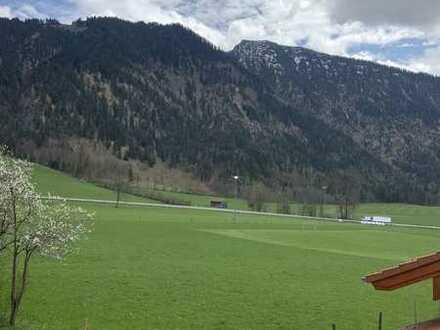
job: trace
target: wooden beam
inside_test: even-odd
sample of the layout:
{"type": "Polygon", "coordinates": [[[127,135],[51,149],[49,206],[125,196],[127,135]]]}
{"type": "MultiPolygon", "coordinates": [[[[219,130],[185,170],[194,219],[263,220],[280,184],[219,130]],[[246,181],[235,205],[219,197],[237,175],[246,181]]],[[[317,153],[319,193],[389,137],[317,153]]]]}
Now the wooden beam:
{"type": "Polygon", "coordinates": [[[436,276],[438,277],[433,277],[433,300],[437,301],[440,300],[440,276],[436,276]]]}
{"type": "Polygon", "coordinates": [[[427,256],[422,257],[403,263],[402,263],[395,267],[388,268],[376,273],[368,275],[364,277],[364,281],[370,283],[390,277],[415,269],[419,268],[423,266],[427,266],[429,264],[436,263],[440,262],[440,252],[427,256]]]}
{"type": "Polygon", "coordinates": [[[372,282],[375,288],[381,290],[393,290],[397,289],[428,279],[440,276],[440,262],[432,263],[433,264],[424,265],[402,273],[394,275],[372,282]]]}

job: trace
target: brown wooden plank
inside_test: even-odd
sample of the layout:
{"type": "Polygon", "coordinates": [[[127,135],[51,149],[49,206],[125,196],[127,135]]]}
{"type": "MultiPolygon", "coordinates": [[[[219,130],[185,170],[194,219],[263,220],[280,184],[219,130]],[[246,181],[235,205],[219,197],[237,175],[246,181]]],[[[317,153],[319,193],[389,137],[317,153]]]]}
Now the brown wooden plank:
{"type": "Polygon", "coordinates": [[[375,288],[375,289],[385,291],[391,291],[395,290],[414,284],[418,283],[422,281],[430,279],[435,277],[440,276],[440,272],[437,274],[431,274],[426,276],[426,277],[414,279],[403,282],[398,283],[392,286],[386,286],[382,283],[378,282],[374,282],[372,283],[375,288]]]}
{"type": "Polygon", "coordinates": [[[437,301],[440,300],[440,276],[438,276],[433,278],[433,300],[437,301]]]}
{"type": "Polygon", "coordinates": [[[385,290],[392,290],[396,289],[412,284],[431,278],[440,274],[440,262],[436,262],[438,263],[434,263],[418,267],[409,271],[404,272],[378,280],[372,282],[375,288],[385,290]]]}
{"type": "Polygon", "coordinates": [[[370,283],[381,280],[401,274],[433,263],[440,263],[440,254],[439,252],[426,256],[424,256],[419,258],[405,263],[401,263],[399,266],[385,269],[380,272],[375,273],[367,275],[363,280],[366,282],[370,283]]]}

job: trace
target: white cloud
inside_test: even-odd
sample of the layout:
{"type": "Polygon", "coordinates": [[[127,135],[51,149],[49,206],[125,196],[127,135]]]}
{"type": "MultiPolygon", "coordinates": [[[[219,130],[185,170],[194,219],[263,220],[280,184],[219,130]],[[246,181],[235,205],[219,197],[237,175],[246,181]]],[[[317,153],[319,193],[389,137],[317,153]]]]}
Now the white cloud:
{"type": "Polygon", "coordinates": [[[10,18],[17,17],[21,19],[36,18],[43,18],[47,17],[47,16],[40,12],[33,6],[29,4],[23,4],[20,6],[12,8],[8,6],[1,6],[0,4],[0,17],[5,17],[10,18]]]}
{"type": "Polygon", "coordinates": [[[388,59],[386,59],[382,57],[367,51],[362,51],[351,55],[353,58],[366,61],[372,61],[383,65],[400,68],[410,71],[416,72],[420,72],[420,70],[418,70],[407,62],[399,62],[388,59]]]}
{"type": "Polygon", "coordinates": [[[351,55],[354,58],[362,60],[371,61],[381,64],[393,67],[397,67],[405,69],[409,71],[416,72],[428,72],[440,76],[440,47],[435,48],[431,48],[426,50],[424,54],[418,57],[403,61],[394,61],[383,57],[377,54],[372,53],[367,51],[361,51],[351,55]]]}
{"type": "Polygon", "coordinates": [[[31,18],[44,18],[48,17],[44,14],[40,12],[33,6],[29,4],[23,4],[23,5],[19,7],[13,11],[14,16],[24,19],[31,18]]]}
{"type": "Polygon", "coordinates": [[[412,71],[421,72],[429,72],[440,76],[440,46],[435,48],[431,48],[426,50],[424,54],[420,57],[411,60],[406,63],[406,67],[412,71]]]}
{"type": "Polygon", "coordinates": [[[115,16],[133,21],[159,22],[164,24],[175,23],[180,23],[190,28],[215,44],[220,44],[224,42],[224,35],[219,31],[190,16],[184,16],[173,9],[172,4],[177,4],[183,1],[171,0],[158,2],[153,0],[127,0],[123,1],[117,0],[72,0],[77,7],[81,16],[115,16]]]}
{"type": "Polygon", "coordinates": [[[353,21],[359,21],[369,25],[392,25],[403,26],[424,27],[436,25],[440,23],[440,1],[436,0],[425,0],[416,2],[413,0],[389,0],[385,1],[381,0],[356,1],[352,0],[328,0],[326,3],[331,17],[339,23],[343,23],[353,21]]]}
{"type": "Polygon", "coordinates": [[[0,6],[0,17],[5,17],[9,18],[13,17],[12,14],[10,7],[6,6],[0,6]]]}
{"type": "Polygon", "coordinates": [[[378,59],[375,55],[370,52],[366,51],[361,51],[354,54],[352,54],[352,57],[359,60],[370,61],[378,61],[378,59]]]}

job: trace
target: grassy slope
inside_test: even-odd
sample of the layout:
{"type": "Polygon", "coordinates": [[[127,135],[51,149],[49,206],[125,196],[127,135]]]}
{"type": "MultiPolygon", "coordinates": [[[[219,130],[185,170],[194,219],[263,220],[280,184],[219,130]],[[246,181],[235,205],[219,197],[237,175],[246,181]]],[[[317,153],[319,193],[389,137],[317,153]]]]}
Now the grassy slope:
{"type": "MultiPolygon", "coordinates": [[[[430,318],[436,314],[436,304],[431,301],[431,286],[430,282],[393,292],[378,292],[361,282],[361,276],[383,267],[393,265],[409,257],[428,253],[440,248],[440,232],[432,231],[366,227],[354,225],[288,220],[258,216],[239,216],[237,223],[227,214],[186,210],[173,210],[149,208],[118,208],[87,205],[97,216],[95,229],[88,239],[80,243],[80,249],[62,262],[38,258],[32,264],[30,284],[20,316],[21,329],[80,329],[87,322],[90,329],[331,329],[331,323],[337,323],[337,329],[373,329],[379,311],[384,311],[385,329],[393,329],[413,321],[413,306],[416,299],[419,319],[430,318]]],[[[102,198],[111,193],[45,169],[37,168],[35,179],[43,191],[102,198]]],[[[5,287],[2,282],[0,293],[3,303],[7,300],[5,287]]],[[[6,307],[0,304],[0,313],[6,307]]]]}
{"type": "MultiPolygon", "coordinates": [[[[33,179],[39,190],[44,194],[50,194],[63,197],[96,199],[109,200],[116,200],[116,192],[104,188],[98,187],[93,184],[81,181],[63,173],[62,173],[37,164],[34,167],[34,172],[33,179]]],[[[121,194],[120,198],[124,201],[152,202],[148,200],[127,194],[121,194]]]]}

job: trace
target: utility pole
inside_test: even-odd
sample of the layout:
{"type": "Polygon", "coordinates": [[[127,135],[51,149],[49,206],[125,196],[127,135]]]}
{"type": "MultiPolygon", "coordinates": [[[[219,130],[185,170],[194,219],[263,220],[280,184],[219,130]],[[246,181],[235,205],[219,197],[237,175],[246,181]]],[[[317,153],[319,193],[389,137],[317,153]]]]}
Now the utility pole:
{"type": "Polygon", "coordinates": [[[116,200],[116,206],[114,207],[118,208],[119,207],[120,197],[120,189],[121,191],[120,183],[118,183],[116,189],[117,187],[116,195],[117,199],[116,200]]]}
{"type": "Polygon", "coordinates": [[[237,216],[238,200],[238,192],[239,176],[235,175],[233,178],[235,182],[235,196],[236,204],[234,212],[234,222],[238,221],[237,220],[237,216]]]}
{"type": "Polygon", "coordinates": [[[324,217],[324,209],[326,202],[326,194],[327,186],[323,186],[321,187],[322,189],[322,196],[321,201],[320,216],[323,217],[324,217]]]}

